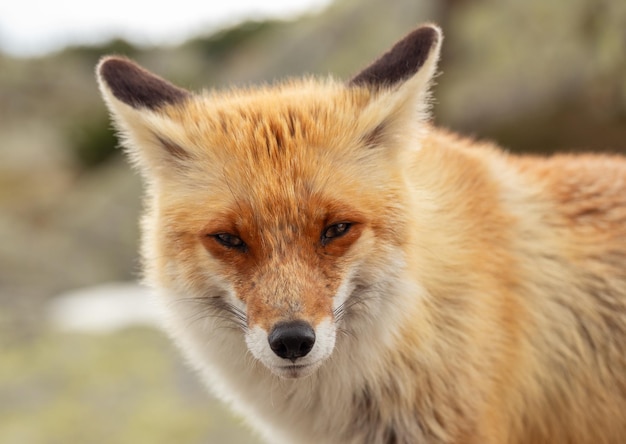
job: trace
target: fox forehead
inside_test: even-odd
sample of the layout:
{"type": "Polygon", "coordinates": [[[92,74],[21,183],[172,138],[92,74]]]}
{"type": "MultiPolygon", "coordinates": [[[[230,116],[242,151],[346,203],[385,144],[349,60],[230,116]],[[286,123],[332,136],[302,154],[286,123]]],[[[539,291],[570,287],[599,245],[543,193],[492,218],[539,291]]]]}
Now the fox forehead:
{"type": "Polygon", "coordinates": [[[312,172],[329,167],[337,169],[346,166],[363,157],[362,142],[372,130],[364,112],[370,94],[368,90],[356,88],[348,89],[332,82],[295,82],[259,90],[235,90],[225,93],[207,93],[193,97],[182,103],[167,107],[163,112],[167,115],[168,125],[162,136],[165,141],[178,146],[180,152],[189,152],[191,159],[207,172],[228,176],[229,172],[237,173],[238,182],[247,183],[249,178],[257,177],[264,172],[266,176],[280,175],[285,179],[299,177],[314,176],[312,172]]]}
{"type": "Polygon", "coordinates": [[[246,205],[255,213],[282,216],[282,220],[294,219],[293,212],[301,213],[307,202],[312,202],[320,211],[308,211],[309,216],[320,218],[319,212],[340,212],[342,196],[363,195],[362,177],[364,164],[369,164],[380,173],[383,165],[368,158],[376,156],[362,146],[370,129],[366,123],[359,124],[358,119],[367,101],[367,92],[358,90],[350,91],[331,84],[311,82],[306,83],[308,89],[294,84],[268,89],[202,95],[163,110],[170,122],[175,122],[174,131],[171,126],[159,136],[166,143],[176,145],[176,150],[189,154],[188,159],[183,159],[183,167],[169,177],[173,182],[182,181],[188,186],[185,195],[195,194],[197,198],[206,192],[212,196],[212,209],[228,212],[246,205]]]}
{"type": "Polygon", "coordinates": [[[179,122],[184,127],[192,145],[186,149],[206,149],[206,146],[193,146],[210,140],[217,145],[215,149],[239,157],[252,156],[257,162],[265,154],[275,160],[280,158],[274,156],[279,150],[292,155],[301,153],[301,142],[320,147],[330,140],[352,135],[350,130],[356,130],[355,119],[368,101],[369,91],[365,89],[347,89],[331,81],[323,82],[311,80],[303,82],[294,81],[272,87],[251,90],[237,89],[227,92],[211,92],[195,96],[184,102],[168,107],[165,111],[172,120],[179,122]]]}

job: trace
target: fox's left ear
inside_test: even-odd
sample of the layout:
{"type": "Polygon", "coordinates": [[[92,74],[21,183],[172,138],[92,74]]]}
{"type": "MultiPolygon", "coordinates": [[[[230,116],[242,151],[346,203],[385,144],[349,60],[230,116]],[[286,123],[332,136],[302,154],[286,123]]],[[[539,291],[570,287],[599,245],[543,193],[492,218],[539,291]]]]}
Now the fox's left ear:
{"type": "Polygon", "coordinates": [[[381,140],[387,134],[398,130],[395,124],[416,123],[427,119],[429,104],[429,86],[436,72],[443,37],[440,28],[432,24],[427,24],[416,29],[397,42],[393,47],[351,79],[348,83],[348,87],[369,89],[372,93],[372,105],[369,109],[368,125],[375,128],[370,135],[363,136],[367,140],[381,140]]]}
{"type": "Polygon", "coordinates": [[[430,24],[419,27],[400,40],[388,51],[350,80],[348,85],[357,86],[364,86],[377,89],[382,88],[393,88],[415,77],[414,82],[426,87],[435,72],[441,46],[442,34],[439,27],[430,24]]]}

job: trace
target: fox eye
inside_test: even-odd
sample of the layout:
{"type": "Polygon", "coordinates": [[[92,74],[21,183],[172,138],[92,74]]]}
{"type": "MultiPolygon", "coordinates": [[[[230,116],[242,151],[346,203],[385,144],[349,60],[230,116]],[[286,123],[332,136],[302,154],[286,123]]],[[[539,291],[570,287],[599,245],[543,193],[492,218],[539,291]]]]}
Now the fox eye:
{"type": "Polygon", "coordinates": [[[321,240],[323,245],[325,245],[333,239],[341,237],[347,233],[351,229],[352,224],[347,222],[343,222],[341,223],[334,224],[325,228],[322,234],[321,240]]]}
{"type": "Polygon", "coordinates": [[[241,238],[235,235],[228,233],[219,233],[212,235],[217,242],[226,247],[243,251],[245,251],[247,247],[241,238]]]}

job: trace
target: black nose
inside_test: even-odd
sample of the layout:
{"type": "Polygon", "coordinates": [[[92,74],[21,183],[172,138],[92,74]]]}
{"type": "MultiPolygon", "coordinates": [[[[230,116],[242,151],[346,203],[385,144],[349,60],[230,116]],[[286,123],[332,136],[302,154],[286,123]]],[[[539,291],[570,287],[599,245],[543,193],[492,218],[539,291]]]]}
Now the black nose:
{"type": "Polygon", "coordinates": [[[269,344],[274,353],[280,357],[294,361],[298,358],[305,356],[310,352],[315,342],[315,333],[312,327],[305,321],[298,320],[296,321],[282,322],[277,324],[271,331],[268,337],[269,344]]]}

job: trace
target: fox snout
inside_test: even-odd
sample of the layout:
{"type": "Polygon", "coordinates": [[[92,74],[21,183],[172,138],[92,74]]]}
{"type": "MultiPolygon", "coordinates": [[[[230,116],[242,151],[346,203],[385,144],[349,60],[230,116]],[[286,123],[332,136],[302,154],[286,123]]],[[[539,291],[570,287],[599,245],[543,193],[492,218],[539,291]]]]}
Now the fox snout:
{"type": "Polygon", "coordinates": [[[291,320],[278,320],[267,330],[257,324],[246,331],[246,342],[251,354],[276,375],[285,378],[300,378],[311,374],[320,367],[325,360],[331,355],[335,347],[336,329],[335,323],[332,317],[326,317],[315,324],[302,318],[291,320]]]}
{"type": "Polygon", "coordinates": [[[290,360],[294,362],[299,358],[306,356],[314,346],[316,337],[315,332],[309,323],[301,320],[296,321],[282,322],[275,325],[268,336],[268,341],[271,349],[275,354],[281,358],[290,360]]]}
{"type": "Polygon", "coordinates": [[[317,256],[309,255],[315,259],[315,264],[308,264],[302,257],[300,249],[294,251],[283,253],[280,258],[261,265],[235,288],[235,296],[240,302],[246,314],[245,340],[251,354],[277,376],[289,378],[298,378],[313,373],[333,352],[335,345],[336,329],[335,305],[345,299],[341,276],[331,274],[340,267],[328,270],[319,265],[321,261],[317,256]]]}

